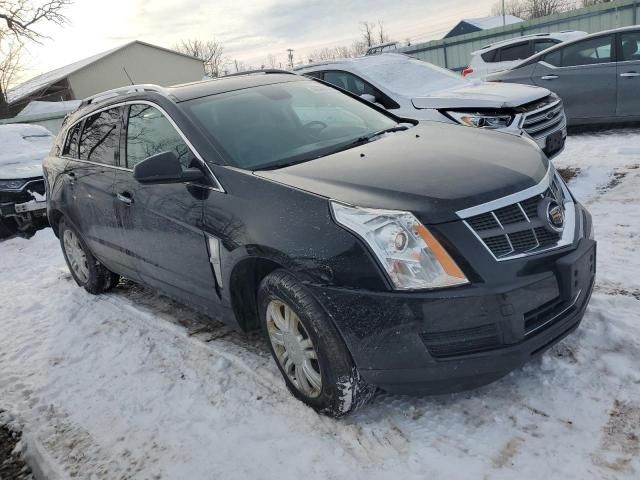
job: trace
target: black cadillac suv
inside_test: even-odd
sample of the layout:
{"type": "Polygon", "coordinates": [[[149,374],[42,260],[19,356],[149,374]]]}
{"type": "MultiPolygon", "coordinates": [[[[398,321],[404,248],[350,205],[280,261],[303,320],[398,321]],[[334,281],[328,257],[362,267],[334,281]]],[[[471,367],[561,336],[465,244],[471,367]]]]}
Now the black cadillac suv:
{"type": "Polygon", "coordinates": [[[242,330],[263,329],[274,358],[291,393],[315,409],[338,417],[364,403],[377,387],[394,392],[443,393],[490,383],[540,354],[578,326],[590,298],[595,274],[595,245],[590,214],[576,201],[541,150],[530,140],[484,130],[404,120],[322,82],[284,73],[265,72],[173,87],[135,86],[89,98],[67,119],[44,166],[50,223],[59,237],[65,258],[76,282],[92,293],[105,292],[122,276],[141,282],[242,330]]]}

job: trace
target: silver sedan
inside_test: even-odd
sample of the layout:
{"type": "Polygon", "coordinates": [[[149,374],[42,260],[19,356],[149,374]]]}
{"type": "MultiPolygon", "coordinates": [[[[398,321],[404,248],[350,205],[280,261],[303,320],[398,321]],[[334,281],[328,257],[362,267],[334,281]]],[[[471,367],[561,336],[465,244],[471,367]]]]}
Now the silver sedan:
{"type": "Polygon", "coordinates": [[[640,121],[640,25],[596,33],[549,49],[522,62],[508,70],[494,73],[487,77],[488,81],[526,84],[547,87],[563,99],[568,125],[603,124],[622,122],[640,121]]]}

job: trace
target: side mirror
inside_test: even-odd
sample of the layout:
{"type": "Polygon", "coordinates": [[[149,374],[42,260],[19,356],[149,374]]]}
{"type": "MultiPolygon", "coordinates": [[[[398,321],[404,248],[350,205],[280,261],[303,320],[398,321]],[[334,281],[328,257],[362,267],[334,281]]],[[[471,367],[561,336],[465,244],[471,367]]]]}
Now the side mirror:
{"type": "Polygon", "coordinates": [[[149,157],[134,166],[133,175],[138,182],[145,184],[160,184],[179,183],[196,181],[202,179],[204,176],[203,172],[196,168],[183,169],[175,153],[170,151],[165,151],[149,157]]]}
{"type": "Polygon", "coordinates": [[[374,95],[364,93],[366,94],[361,94],[360,97],[361,98],[367,101],[372,103],[376,103],[376,98],[374,95]]]}

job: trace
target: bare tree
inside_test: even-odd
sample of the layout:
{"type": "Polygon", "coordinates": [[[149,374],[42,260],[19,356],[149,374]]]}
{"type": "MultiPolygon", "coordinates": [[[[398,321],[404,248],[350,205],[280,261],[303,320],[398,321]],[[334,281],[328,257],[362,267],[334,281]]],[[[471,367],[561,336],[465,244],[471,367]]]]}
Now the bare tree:
{"type": "Polygon", "coordinates": [[[223,46],[215,40],[210,40],[206,41],[194,39],[183,40],[175,46],[175,50],[200,59],[204,62],[205,70],[205,74],[211,77],[217,77],[222,75],[224,65],[226,61],[223,56],[223,46]]]}
{"type": "Polygon", "coordinates": [[[572,6],[572,2],[565,0],[524,0],[527,7],[527,14],[528,18],[537,18],[546,16],[565,11],[572,6]]]}
{"type": "Polygon", "coordinates": [[[378,36],[379,44],[382,44],[390,41],[390,38],[386,33],[384,29],[384,24],[383,20],[378,20],[378,36]]]}
{"type": "Polygon", "coordinates": [[[66,23],[67,19],[62,11],[73,2],[69,0],[49,0],[42,2],[37,2],[33,0],[0,0],[0,119],[9,116],[9,107],[6,96],[9,85],[14,81],[21,69],[20,64],[24,41],[33,41],[40,42],[46,37],[34,29],[43,23],[52,22],[59,25],[66,23]]]}
{"type": "MultiPolygon", "coordinates": [[[[525,19],[537,18],[569,10],[574,6],[574,0],[510,0],[505,2],[505,8],[504,13],[525,19]]],[[[498,1],[493,6],[491,11],[492,15],[502,15],[502,1],[498,1]]],[[[582,0],[586,2],[591,0],[582,0]]]]}
{"type": "Polygon", "coordinates": [[[503,2],[499,1],[492,6],[491,13],[494,16],[502,16],[503,14],[510,15],[521,18],[527,18],[527,9],[524,1],[520,0],[505,0],[504,5],[504,13],[503,10],[503,2]]]}
{"type": "Polygon", "coordinates": [[[70,0],[49,0],[44,2],[38,2],[31,0],[0,0],[0,28],[1,29],[14,35],[21,40],[40,40],[44,36],[35,30],[35,25],[47,22],[52,22],[60,25],[66,23],[67,19],[62,12],[68,6],[73,2],[70,0]]]}
{"type": "Polygon", "coordinates": [[[23,46],[19,41],[3,40],[0,36],[0,118],[5,118],[9,116],[9,107],[5,92],[7,92],[12,83],[16,80],[22,69],[21,65],[21,61],[23,46]]]}
{"type": "Polygon", "coordinates": [[[374,43],[374,25],[368,21],[360,22],[362,37],[364,43],[367,47],[371,47],[374,43]]]}
{"type": "Polygon", "coordinates": [[[359,41],[355,41],[352,45],[351,49],[353,53],[353,57],[363,56],[366,53],[368,46],[366,43],[359,41]]]}
{"type": "Polygon", "coordinates": [[[266,61],[266,65],[270,68],[274,69],[278,68],[279,63],[276,55],[270,53],[267,57],[266,61]]]}
{"type": "Polygon", "coordinates": [[[355,54],[353,50],[353,49],[348,46],[339,46],[335,48],[337,58],[350,58],[354,56],[355,54]]]}
{"type": "Polygon", "coordinates": [[[583,7],[587,7],[595,5],[604,3],[608,3],[612,1],[613,0],[582,0],[581,3],[583,7]]]}

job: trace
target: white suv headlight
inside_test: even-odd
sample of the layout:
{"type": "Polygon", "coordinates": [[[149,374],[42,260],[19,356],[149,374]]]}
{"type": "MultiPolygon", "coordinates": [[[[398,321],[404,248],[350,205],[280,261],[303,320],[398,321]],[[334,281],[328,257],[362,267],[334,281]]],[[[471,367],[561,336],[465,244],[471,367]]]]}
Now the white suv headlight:
{"type": "Polygon", "coordinates": [[[429,289],[447,287],[469,283],[468,279],[442,246],[430,232],[410,212],[362,208],[331,202],[332,211],[337,222],[360,237],[371,249],[382,265],[396,289],[408,290],[413,289],[429,289]]]}
{"type": "Polygon", "coordinates": [[[478,128],[499,129],[508,127],[514,118],[510,115],[485,115],[474,113],[447,111],[446,113],[456,121],[461,124],[467,126],[478,128]]]}
{"type": "Polygon", "coordinates": [[[0,180],[0,190],[18,190],[22,188],[22,186],[27,182],[24,180],[0,180]]]}

